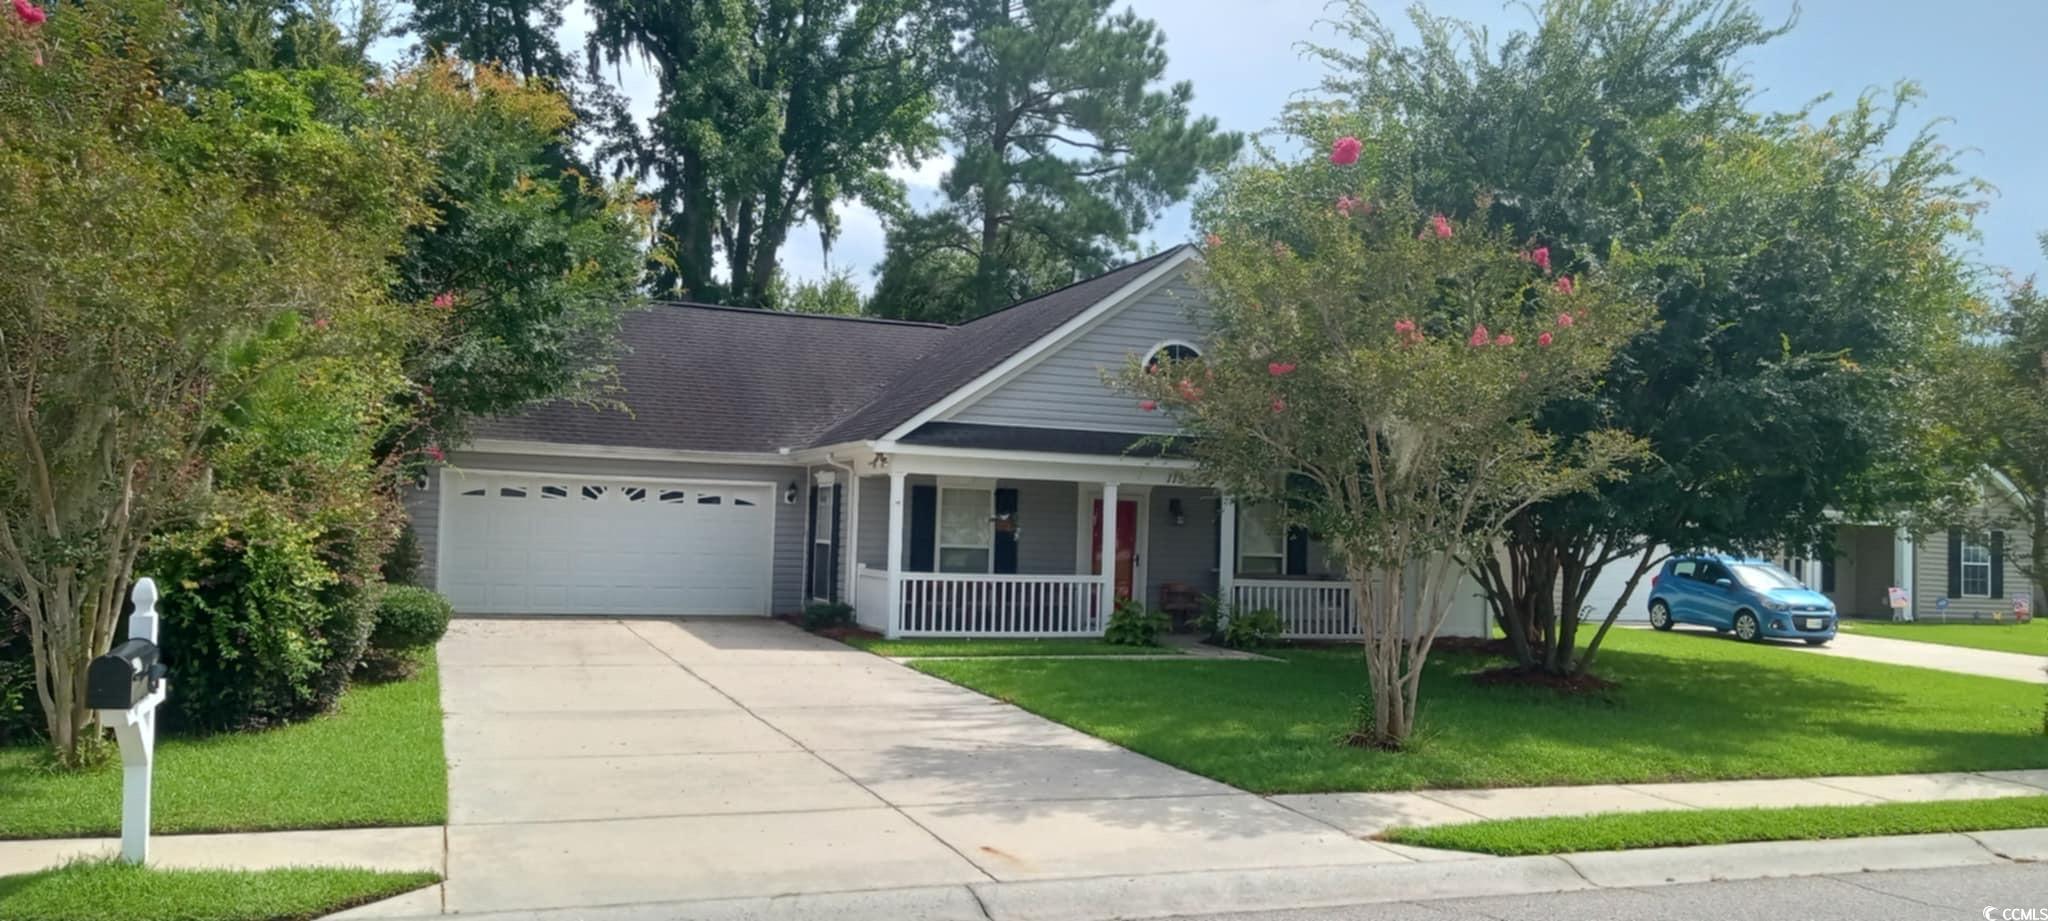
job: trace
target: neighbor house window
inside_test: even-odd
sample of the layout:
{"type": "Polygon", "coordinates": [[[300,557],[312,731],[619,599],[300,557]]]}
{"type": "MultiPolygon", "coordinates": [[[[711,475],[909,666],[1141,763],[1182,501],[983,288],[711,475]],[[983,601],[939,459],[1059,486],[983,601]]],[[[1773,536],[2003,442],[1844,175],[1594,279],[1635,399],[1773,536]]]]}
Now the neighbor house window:
{"type": "Polygon", "coordinates": [[[1284,535],[1276,525],[1274,510],[1270,505],[1240,505],[1238,520],[1238,572],[1247,575],[1279,575],[1284,573],[1286,544],[1284,535]]]}
{"type": "Polygon", "coordinates": [[[1965,596],[1989,597],[1991,593],[1992,552],[1988,544],[1975,542],[1966,535],[1960,545],[1960,570],[1961,594],[1965,596]]]}
{"type": "Polygon", "coordinates": [[[994,531],[991,522],[994,512],[994,493],[992,489],[955,487],[941,487],[938,491],[936,558],[938,571],[952,573],[986,573],[992,571],[994,531]]]}

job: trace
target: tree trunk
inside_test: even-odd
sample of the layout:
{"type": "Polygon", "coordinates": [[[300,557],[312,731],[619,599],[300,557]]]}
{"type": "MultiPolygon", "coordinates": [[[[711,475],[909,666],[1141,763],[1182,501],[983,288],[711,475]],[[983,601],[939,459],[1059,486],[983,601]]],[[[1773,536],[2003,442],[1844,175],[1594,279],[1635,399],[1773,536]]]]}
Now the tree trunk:
{"type": "Polygon", "coordinates": [[[708,300],[713,296],[713,226],[716,218],[709,174],[701,155],[691,152],[684,154],[680,198],[683,210],[676,217],[676,265],[684,296],[691,299],[708,300]]]}
{"type": "Polygon", "coordinates": [[[1413,730],[1416,684],[1404,679],[1405,654],[1403,573],[1398,569],[1377,573],[1367,568],[1353,566],[1346,572],[1358,604],[1371,714],[1370,723],[1354,727],[1348,742],[1353,745],[1388,750],[1401,750],[1413,730]]]}

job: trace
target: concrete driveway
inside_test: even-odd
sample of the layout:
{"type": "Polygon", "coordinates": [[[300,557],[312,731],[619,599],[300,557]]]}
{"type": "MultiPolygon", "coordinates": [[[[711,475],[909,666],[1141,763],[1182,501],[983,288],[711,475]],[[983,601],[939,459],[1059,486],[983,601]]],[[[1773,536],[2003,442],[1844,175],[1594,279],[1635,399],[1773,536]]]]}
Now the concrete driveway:
{"type": "Polygon", "coordinates": [[[1274,803],[1156,762],[978,694],[777,622],[753,619],[619,620],[459,620],[440,647],[451,801],[444,911],[461,913],[1172,872],[1409,861],[1413,853],[1365,842],[1274,803]]]}

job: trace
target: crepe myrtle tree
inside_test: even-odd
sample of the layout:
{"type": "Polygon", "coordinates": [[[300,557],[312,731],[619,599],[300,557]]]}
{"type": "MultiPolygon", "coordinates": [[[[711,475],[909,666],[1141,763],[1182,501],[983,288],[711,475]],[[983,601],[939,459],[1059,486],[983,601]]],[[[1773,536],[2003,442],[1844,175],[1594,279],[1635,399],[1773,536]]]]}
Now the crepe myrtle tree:
{"type": "Polygon", "coordinates": [[[1210,225],[1201,282],[1211,304],[1209,348],[1197,359],[1126,368],[1120,379],[1146,410],[1173,414],[1204,477],[1244,502],[1273,503],[1287,525],[1306,527],[1325,542],[1356,593],[1368,675],[1370,715],[1350,736],[1352,743],[1398,750],[1413,732],[1422,669],[1468,560],[1493,548],[1511,516],[1532,503],[1620,475],[1642,446],[1622,433],[1596,433],[1565,448],[1532,426],[1533,415],[1546,401],[1593,387],[1617,347],[1647,327],[1650,309],[1597,278],[1550,275],[1537,255],[1494,232],[1422,210],[1397,186],[1365,187],[1358,140],[1337,139],[1326,162],[1252,164],[1230,172],[1203,208],[1210,225]]]}

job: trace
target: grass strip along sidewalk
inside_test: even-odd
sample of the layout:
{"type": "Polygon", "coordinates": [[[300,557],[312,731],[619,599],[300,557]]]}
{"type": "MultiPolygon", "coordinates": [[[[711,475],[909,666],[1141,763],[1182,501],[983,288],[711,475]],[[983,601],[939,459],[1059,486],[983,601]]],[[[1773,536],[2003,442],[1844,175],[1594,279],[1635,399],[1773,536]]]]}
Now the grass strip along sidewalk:
{"type": "Polygon", "coordinates": [[[1992,799],[1888,803],[1860,805],[1664,811],[1500,820],[1388,830],[1379,839],[1402,844],[1505,856],[1519,856],[1772,841],[1845,838],[1980,831],[2048,826],[2048,796],[2025,796],[1992,799]]]}
{"type": "MultiPolygon", "coordinates": [[[[358,684],[343,696],[336,711],[305,722],[264,731],[160,739],[156,758],[153,829],[158,834],[442,824],[447,816],[447,789],[437,675],[431,665],[407,680],[385,684],[358,684]]],[[[115,835],[120,828],[121,768],[118,759],[92,770],[75,772],[52,769],[41,745],[0,748],[0,840],[115,835]]]]}
{"type": "Polygon", "coordinates": [[[111,861],[87,861],[29,874],[0,877],[0,917],[13,921],[301,921],[387,898],[438,882],[436,873],[399,873],[347,868],[295,868],[258,871],[204,870],[167,870],[138,867],[111,861]]]}

